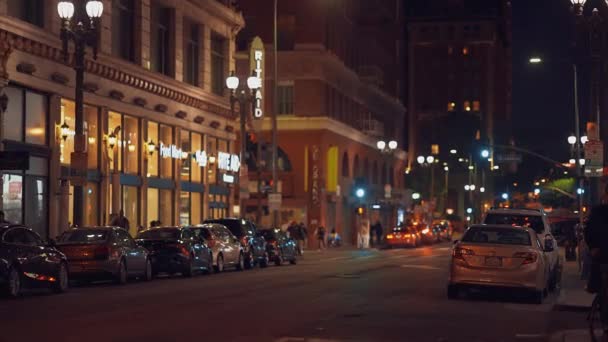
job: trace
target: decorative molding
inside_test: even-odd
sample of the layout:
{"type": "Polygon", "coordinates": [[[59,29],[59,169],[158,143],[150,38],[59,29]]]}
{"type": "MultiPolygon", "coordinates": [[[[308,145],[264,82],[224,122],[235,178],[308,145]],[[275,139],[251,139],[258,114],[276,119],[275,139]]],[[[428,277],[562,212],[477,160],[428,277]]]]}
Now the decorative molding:
{"type": "MultiPolygon", "coordinates": [[[[198,97],[166,86],[160,81],[151,81],[134,73],[128,73],[121,70],[119,66],[108,64],[103,64],[99,61],[87,60],[85,68],[86,72],[118,83],[164,97],[172,101],[180,103],[203,111],[211,112],[226,118],[231,118],[230,108],[223,107],[211,102],[202,100],[198,97]]],[[[64,65],[63,54],[60,48],[24,37],[12,32],[0,28],[0,66],[2,65],[2,42],[7,42],[15,49],[21,51],[64,65]]],[[[0,67],[0,76],[1,76],[2,69],[0,67]]]]}
{"type": "Polygon", "coordinates": [[[215,129],[219,128],[220,124],[220,122],[215,120],[210,122],[210,127],[214,128],[215,129]]]}
{"type": "Polygon", "coordinates": [[[54,72],[50,75],[50,79],[54,82],[59,84],[66,85],[69,81],[69,80],[68,76],[65,75],[58,72],[54,72]]]}
{"type": "Polygon", "coordinates": [[[143,107],[145,107],[147,104],[147,100],[143,98],[139,97],[136,97],[133,99],[133,103],[138,106],[143,107]]]}
{"type": "Polygon", "coordinates": [[[88,92],[93,93],[97,92],[99,90],[99,86],[95,83],[91,82],[85,82],[83,85],[83,90],[88,92]]]}
{"type": "Polygon", "coordinates": [[[34,64],[26,62],[22,62],[17,65],[16,70],[19,72],[31,75],[37,70],[34,64]]]}
{"type": "Polygon", "coordinates": [[[181,111],[181,110],[177,112],[176,111],[175,115],[177,118],[184,119],[187,117],[187,113],[185,111],[181,111]]]}
{"type": "Polygon", "coordinates": [[[121,92],[117,90],[112,90],[109,92],[109,96],[114,99],[120,101],[122,101],[123,100],[125,96],[124,93],[121,92]]]}
{"type": "Polygon", "coordinates": [[[6,36],[0,36],[0,78],[5,79],[3,80],[8,80],[9,76],[7,68],[7,63],[10,56],[13,50],[12,44],[11,43],[6,36]]]}
{"type": "Polygon", "coordinates": [[[168,107],[166,105],[162,104],[157,104],[154,108],[155,111],[165,113],[168,109],[168,107]]]}
{"type": "Polygon", "coordinates": [[[196,116],[193,121],[198,124],[202,124],[205,120],[205,118],[201,116],[196,116]]]}
{"type": "Polygon", "coordinates": [[[226,129],[224,130],[230,133],[234,132],[234,126],[230,125],[226,125],[224,129],[226,129]]]}

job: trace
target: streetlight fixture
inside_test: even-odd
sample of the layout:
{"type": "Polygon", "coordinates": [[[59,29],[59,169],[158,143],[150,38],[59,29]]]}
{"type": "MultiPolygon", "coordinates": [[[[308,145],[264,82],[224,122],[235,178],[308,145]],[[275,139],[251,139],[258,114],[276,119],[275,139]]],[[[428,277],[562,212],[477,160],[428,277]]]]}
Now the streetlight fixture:
{"type": "Polygon", "coordinates": [[[413,193],[412,195],[412,199],[415,200],[417,200],[421,198],[421,197],[420,193],[413,193]]]}
{"type": "Polygon", "coordinates": [[[365,195],[365,190],[362,188],[358,188],[355,193],[356,197],[358,197],[360,199],[364,197],[365,195]]]}
{"type": "Polygon", "coordinates": [[[542,63],[542,58],[536,56],[529,58],[529,63],[533,64],[537,64],[542,63]]]}
{"type": "Polygon", "coordinates": [[[588,136],[584,135],[583,137],[582,135],[580,140],[583,145],[587,143],[589,139],[588,140],[588,136]]]}
{"type": "Polygon", "coordinates": [[[61,133],[61,137],[63,141],[66,141],[70,133],[69,125],[64,121],[62,125],[60,127],[61,133]]]}
{"type": "MultiPolygon", "coordinates": [[[[246,148],[247,144],[246,131],[246,124],[248,112],[248,108],[252,108],[252,110],[256,100],[255,95],[255,91],[261,87],[261,79],[252,72],[251,76],[248,77],[246,82],[248,91],[244,89],[239,91],[239,87],[240,81],[233,70],[225,81],[227,87],[230,91],[230,97],[231,111],[233,118],[235,115],[235,106],[238,102],[240,111],[240,131],[241,135],[240,140],[241,144],[240,159],[241,163],[246,163],[246,148]]],[[[239,207],[244,209],[244,203],[239,190],[239,207]]],[[[261,145],[258,141],[258,153],[261,149],[261,145]]],[[[241,217],[242,215],[244,218],[245,210],[241,210],[241,217]]],[[[257,166],[258,172],[261,172],[260,165],[257,166]]],[[[260,202],[258,200],[258,206],[261,206],[260,202]]],[[[239,185],[243,188],[243,183],[239,185]]]]}
{"type": "Polygon", "coordinates": [[[586,0],[571,0],[572,5],[572,9],[574,13],[578,16],[582,15],[583,7],[586,2],[586,0]]]}
{"type": "Polygon", "coordinates": [[[450,152],[450,154],[457,154],[457,150],[455,149],[451,149],[450,152]]]}
{"type": "Polygon", "coordinates": [[[428,156],[427,155],[426,160],[428,164],[432,164],[435,160],[434,156],[428,156]]]}
{"type": "Polygon", "coordinates": [[[486,149],[485,149],[481,151],[481,156],[484,158],[488,158],[490,154],[490,152],[486,149]]]}
{"type": "Polygon", "coordinates": [[[576,142],[577,141],[576,136],[572,135],[568,137],[567,140],[570,145],[574,145],[576,142]]]}
{"type": "Polygon", "coordinates": [[[149,155],[152,156],[156,150],[156,146],[153,140],[151,139],[147,144],[147,150],[149,155]]]}
{"type": "Polygon", "coordinates": [[[417,158],[417,162],[422,165],[423,164],[425,163],[425,159],[427,159],[423,156],[418,156],[417,158]]]}
{"type": "Polygon", "coordinates": [[[503,200],[508,200],[509,196],[508,193],[503,193],[501,196],[503,200]]]}
{"type": "MultiPolygon", "coordinates": [[[[75,123],[74,154],[86,162],[86,139],[84,133],[84,80],[86,47],[89,46],[93,49],[93,59],[97,58],[98,39],[100,30],[100,19],[103,13],[103,2],[96,0],[88,0],[85,6],[88,22],[79,20],[72,20],[76,11],[73,1],[60,1],[57,5],[57,12],[62,21],[60,36],[62,43],[64,61],[67,63],[69,59],[69,50],[68,46],[70,41],[74,42],[73,63],[73,67],[76,73],[75,96],[75,123]]],[[[80,182],[74,182],[73,201],[73,223],[78,226],[82,226],[83,222],[84,206],[84,188],[82,184],[86,167],[86,163],[83,170],[75,170],[80,182]]]]}
{"type": "Polygon", "coordinates": [[[108,134],[108,146],[112,149],[116,146],[117,138],[113,131],[109,136],[108,134]]]}

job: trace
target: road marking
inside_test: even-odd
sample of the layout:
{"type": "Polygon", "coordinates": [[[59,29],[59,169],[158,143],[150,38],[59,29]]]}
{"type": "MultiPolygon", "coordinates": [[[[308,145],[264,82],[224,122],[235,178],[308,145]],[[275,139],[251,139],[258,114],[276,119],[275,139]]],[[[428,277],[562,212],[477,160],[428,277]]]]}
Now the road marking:
{"type": "Polygon", "coordinates": [[[424,265],[410,265],[404,264],[406,265],[401,265],[401,268],[412,268],[417,269],[434,270],[441,270],[442,268],[432,266],[424,265]]]}
{"type": "Polygon", "coordinates": [[[439,248],[436,248],[436,250],[445,251],[451,250],[451,247],[443,247],[439,248]]]}
{"type": "Polygon", "coordinates": [[[519,339],[537,339],[546,337],[546,335],[544,334],[516,334],[515,337],[519,339]]]}

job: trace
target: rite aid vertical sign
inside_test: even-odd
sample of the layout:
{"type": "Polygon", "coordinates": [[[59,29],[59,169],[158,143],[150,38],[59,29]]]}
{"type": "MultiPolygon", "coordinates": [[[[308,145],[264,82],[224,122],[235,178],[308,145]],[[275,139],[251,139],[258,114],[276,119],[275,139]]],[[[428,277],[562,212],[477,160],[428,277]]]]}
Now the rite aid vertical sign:
{"type": "Polygon", "coordinates": [[[263,97],[263,91],[265,78],[264,73],[264,69],[265,65],[264,63],[265,55],[264,46],[261,38],[256,36],[252,41],[250,47],[250,66],[253,71],[260,81],[260,88],[256,89],[255,96],[254,111],[253,115],[255,119],[259,119],[263,118],[263,110],[264,106],[263,97]]]}

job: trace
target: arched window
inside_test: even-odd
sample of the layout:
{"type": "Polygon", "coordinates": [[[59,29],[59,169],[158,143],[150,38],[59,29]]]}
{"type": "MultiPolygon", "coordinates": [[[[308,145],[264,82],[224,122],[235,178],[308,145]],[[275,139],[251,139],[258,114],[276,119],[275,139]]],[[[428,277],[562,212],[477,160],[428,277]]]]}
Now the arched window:
{"type": "Polygon", "coordinates": [[[373,184],[377,184],[379,183],[378,174],[378,166],[377,161],[374,161],[372,171],[372,182],[373,184]]]}
{"type": "Polygon", "coordinates": [[[343,153],[342,164],[342,176],[348,178],[350,175],[349,165],[349,161],[347,152],[345,152],[343,153]]]}
{"type": "Polygon", "coordinates": [[[364,160],[363,167],[363,176],[368,182],[369,180],[370,174],[369,165],[369,161],[366,157],[364,160]]]}
{"type": "Polygon", "coordinates": [[[359,159],[358,155],[355,155],[354,159],[353,168],[353,174],[354,178],[360,177],[361,175],[361,173],[359,159]]]}

